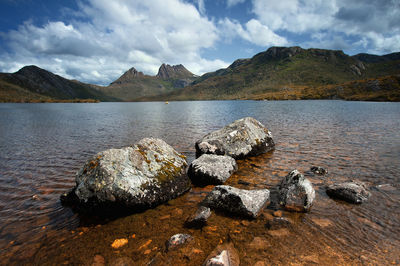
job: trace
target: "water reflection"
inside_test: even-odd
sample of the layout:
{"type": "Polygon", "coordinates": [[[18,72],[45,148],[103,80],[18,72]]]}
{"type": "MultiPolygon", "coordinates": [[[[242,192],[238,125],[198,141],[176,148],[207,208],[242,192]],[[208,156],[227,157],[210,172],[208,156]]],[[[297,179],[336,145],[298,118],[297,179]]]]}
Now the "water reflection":
{"type": "MultiPolygon", "coordinates": [[[[188,194],[170,203],[144,213],[123,218],[84,230],[79,228],[81,218],[59,204],[59,195],[74,184],[74,175],[87,158],[104,149],[129,145],[147,136],[160,137],[187,156],[189,161],[194,159],[194,142],[205,134],[244,116],[252,116],[264,123],[273,133],[277,146],[274,152],[239,162],[239,171],[228,180],[228,184],[242,188],[273,188],[293,168],[306,173],[311,165],[317,164],[328,168],[330,174],[325,178],[309,176],[317,191],[316,203],[311,212],[305,215],[285,214],[293,223],[293,227],[286,231],[268,233],[263,226],[273,210],[266,209],[263,217],[244,226],[241,221],[214,215],[209,225],[219,227],[216,231],[211,227],[202,232],[193,232],[203,253],[190,262],[200,262],[213,246],[228,235],[233,239],[245,264],[253,264],[258,260],[269,259],[270,263],[301,262],[328,264],[332,262],[359,263],[363,260],[379,264],[398,263],[400,227],[399,189],[400,153],[400,105],[396,103],[374,103],[331,101],[298,101],[264,102],[242,101],[195,102],[147,103],[51,104],[0,104],[0,218],[0,256],[15,264],[34,258],[38,265],[44,261],[63,262],[61,245],[81,247],[82,251],[70,252],[70,262],[91,263],[82,260],[81,256],[91,260],[97,251],[108,259],[114,256],[107,243],[118,234],[131,230],[136,231],[137,239],[125,252],[130,256],[145,240],[152,239],[152,245],[160,247],[167,236],[182,229],[182,219],[193,211],[196,205],[211,187],[195,188],[188,194]],[[331,182],[350,179],[359,179],[371,185],[373,195],[368,203],[358,206],[349,205],[329,199],[324,192],[324,186],[331,182]],[[272,244],[261,249],[256,246],[265,240],[272,244]],[[90,249],[93,239],[104,243],[90,249]],[[155,229],[164,228],[156,237],[149,227],[155,229]],[[158,221],[158,215],[171,218],[166,222],[158,221]],[[249,185],[240,184],[238,180],[247,181],[249,185]],[[306,240],[309,250],[302,246],[306,240]],[[298,248],[294,252],[289,247],[298,248]]],[[[137,253],[137,261],[144,262],[147,256],[137,253]]]]}

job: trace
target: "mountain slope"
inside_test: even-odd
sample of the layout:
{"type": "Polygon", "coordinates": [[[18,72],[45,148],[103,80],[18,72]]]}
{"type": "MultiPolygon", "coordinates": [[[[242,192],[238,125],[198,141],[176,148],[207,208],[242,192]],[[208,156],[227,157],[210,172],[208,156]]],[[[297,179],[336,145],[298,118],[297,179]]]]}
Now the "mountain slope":
{"type": "MultiPolygon", "coordinates": [[[[57,100],[90,99],[103,100],[101,101],[114,100],[100,91],[93,85],[86,84],[76,81],[69,80],[36,66],[27,66],[14,73],[1,73],[0,78],[0,90],[4,93],[6,91],[16,97],[15,101],[20,101],[25,99],[40,100],[48,100],[50,99],[57,100]]],[[[0,97],[0,101],[4,101],[0,97]]]]}
{"type": "Polygon", "coordinates": [[[135,68],[131,68],[115,81],[111,83],[108,87],[102,87],[100,91],[121,101],[131,101],[136,100],[141,97],[147,97],[172,92],[177,89],[182,88],[186,86],[196,79],[195,75],[190,72],[182,65],[177,65],[173,66],[162,64],[159,69],[157,76],[150,76],[137,71],[135,68]]]}
{"type": "Polygon", "coordinates": [[[400,66],[399,53],[387,55],[381,59],[377,56],[366,55],[348,56],[341,51],[318,49],[303,49],[299,47],[271,47],[266,51],[260,53],[249,59],[241,59],[237,60],[227,68],[203,75],[189,86],[166,95],[160,95],[158,99],[166,100],[215,99],[250,99],[266,93],[277,93],[289,90],[296,87],[311,88],[336,84],[340,84],[354,80],[359,80],[389,75],[395,75],[400,73],[400,66]]]}

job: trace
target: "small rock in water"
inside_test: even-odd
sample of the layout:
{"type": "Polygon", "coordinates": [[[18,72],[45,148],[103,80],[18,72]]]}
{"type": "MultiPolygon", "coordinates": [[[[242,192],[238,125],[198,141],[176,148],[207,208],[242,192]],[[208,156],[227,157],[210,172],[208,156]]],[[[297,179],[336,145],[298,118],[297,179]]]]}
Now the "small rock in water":
{"type": "Polygon", "coordinates": [[[104,266],[105,264],[105,260],[103,256],[96,254],[98,255],[95,255],[93,259],[93,263],[92,266],[104,266]]]}
{"type": "Polygon", "coordinates": [[[273,212],[273,216],[278,217],[282,217],[283,214],[281,210],[278,210],[273,212]]]}
{"type": "Polygon", "coordinates": [[[353,181],[349,182],[341,183],[329,185],[326,189],[326,192],[330,197],[343,200],[347,202],[356,204],[360,204],[367,201],[370,196],[370,192],[368,191],[366,186],[363,182],[357,181],[353,181]]]}
{"type": "Polygon", "coordinates": [[[219,185],[214,188],[206,197],[201,204],[208,207],[236,215],[241,216],[252,218],[256,218],[261,210],[268,201],[270,194],[269,190],[265,189],[257,190],[248,190],[240,189],[224,185],[219,185]]]}
{"type": "Polygon", "coordinates": [[[115,241],[111,244],[112,248],[118,249],[119,248],[127,244],[128,243],[128,239],[124,238],[120,239],[113,240],[115,241]]]}
{"type": "Polygon", "coordinates": [[[135,263],[131,258],[127,257],[121,257],[116,259],[110,263],[110,266],[134,266],[135,264],[135,263]]]}
{"type": "Polygon", "coordinates": [[[227,250],[223,250],[220,254],[215,257],[212,258],[207,261],[206,266],[230,266],[229,257],[228,251],[227,250]]]}
{"type": "Polygon", "coordinates": [[[205,261],[204,265],[209,266],[238,266],[240,265],[240,261],[238,253],[234,247],[232,243],[230,243],[226,244],[218,245],[210,254],[205,261]]]}
{"type": "Polygon", "coordinates": [[[321,175],[325,175],[329,172],[327,170],[321,167],[313,166],[310,170],[315,174],[321,175]]]}
{"type": "Polygon", "coordinates": [[[266,225],[267,229],[272,230],[274,230],[288,227],[291,223],[290,222],[287,218],[281,217],[274,217],[272,220],[268,221],[266,225]]]}
{"type": "Polygon", "coordinates": [[[170,250],[188,242],[194,239],[193,238],[191,235],[187,234],[175,234],[167,241],[166,246],[167,250],[170,250]]]}
{"type": "Polygon", "coordinates": [[[293,170],[283,179],[279,186],[279,197],[280,203],[286,210],[290,211],[305,212],[309,211],[312,205],[313,201],[315,197],[315,191],[310,181],[302,174],[297,170],[293,170]]]}
{"type": "Polygon", "coordinates": [[[232,157],[228,156],[217,155],[209,154],[204,154],[192,162],[190,166],[189,165],[188,175],[191,180],[193,184],[203,186],[212,184],[217,185],[223,184],[232,174],[233,172],[237,170],[237,163],[232,157]]]}
{"type": "Polygon", "coordinates": [[[204,206],[200,206],[195,213],[186,220],[185,225],[186,227],[193,228],[200,228],[206,225],[207,224],[207,220],[210,216],[211,215],[211,211],[210,208],[204,206]]]}
{"type": "Polygon", "coordinates": [[[202,154],[208,154],[227,155],[237,159],[244,158],[248,156],[254,156],[273,150],[275,145],[270,131],[256,119],[250,117],[246,117],[235,121],[232,124],[228,125],[221,129],[210,133],[206,135],[200,140],[197,141],[195,145],[196,151],[196,156],[198,157],[202,154]]]}

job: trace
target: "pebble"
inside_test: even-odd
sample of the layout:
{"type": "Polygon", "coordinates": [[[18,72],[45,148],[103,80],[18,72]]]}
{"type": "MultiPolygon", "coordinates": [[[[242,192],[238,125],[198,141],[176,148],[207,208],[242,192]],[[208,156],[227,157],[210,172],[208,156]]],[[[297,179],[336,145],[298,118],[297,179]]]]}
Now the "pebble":
{"type": "Polygon", "coordinates": [[[104,257],[98,254],[94,256],[92,266],[103,266],[105,265],[105,261],[104,257]]]}
{"type": "Polygon", "coordinates": [[[124,238],[120,239],[118,239],[114,240],[114,241],[111,245],[112,248],[117,249],[127,244],[128,243],[128,239],[124,238]]]}
{"type": "Polygon", "coordinates": [[[278,217],[282,217],[283,214],[281,210],[278,210],[273,212],[273,216],[278,217]]]}

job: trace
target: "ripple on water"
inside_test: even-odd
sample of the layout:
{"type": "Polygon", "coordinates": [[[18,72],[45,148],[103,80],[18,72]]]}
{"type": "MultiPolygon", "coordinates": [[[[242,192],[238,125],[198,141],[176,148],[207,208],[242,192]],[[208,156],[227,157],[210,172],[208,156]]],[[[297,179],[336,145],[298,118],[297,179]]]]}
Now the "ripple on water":
{"type": "Polygon", "coordinates": [[[91,264],[95,254],[101,254],[109,264],[117,254],[109,247],[116,238],[130,238],[128,243],[117,255],[132,257],[140,264],[147,262],[159,252],[158,258],[171,264],[179,264],[190,258],[190,264],[200,264],[218,243],[230,240],[235,244],[243,263],[251,265],[259,261],[277,264],[299,263],[330,264],[358,264],[365,263],[380,264],[399,263],[400,229],[400,189],[399,185],[400,133],[399,104],[328,101],[293,101],[273,102],[226,101],[222,102],[174,102],[167,105],[160,103],[43,104],[0,104],[0,250],[0,254],[6,264],[17,264],[25,262],[59,264],[67,262],[74,264],[91,264]],[[74,214],[70,209],[60,206],[59,195],[73,186],[76,172],[89,157],[106,148],[129,146],[142,138],[150,136],[163,138],[191,161],[195,158],[194,142],[207,133],[244,116],[252,116],[262,122],[273,132],[276,148],[273,152],[239,161],[239,169],[226,183],[244,189],[268,188],[275,193],[280,180],[292,170],[297,169],[306,174],[316,188],[316,199],[310,214],[283,213],[291,222],[290,227],[269,231],[264,227],[278,206],[267,207],[256,221],[246,221],[217,214],[211,216],[208,226],[203,231],[183,228],[183,221],[196,209],[198,204],[212,187],[194,188],[187,194],[155,209],[110,221],[102,221],[74,214]],[[354,205],[330,199],[325,192],[325,184],[357,178],[371,186],[372,196],[366,204],[354,205]],[[183,254],[179,251],[169,254],[163,253],[164,243],[172,234],[186,232],[195,235],[195,242],[183,254]],[[314,164],[328,169],[328,176],[315,176],[308,171],[314,164]],[[149,241],[148,250],[139,250],[140,246],[149,241]],[[260,248],[261,243],[270,243],[260,248]]]}

